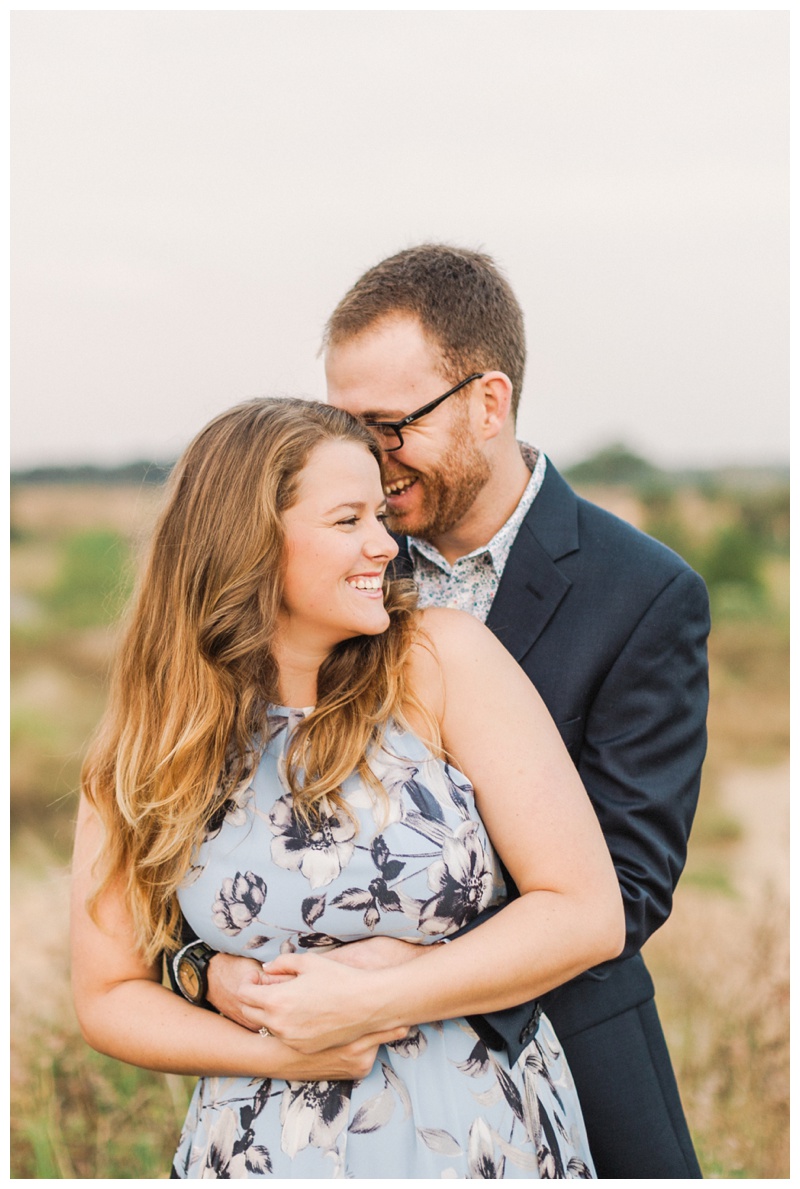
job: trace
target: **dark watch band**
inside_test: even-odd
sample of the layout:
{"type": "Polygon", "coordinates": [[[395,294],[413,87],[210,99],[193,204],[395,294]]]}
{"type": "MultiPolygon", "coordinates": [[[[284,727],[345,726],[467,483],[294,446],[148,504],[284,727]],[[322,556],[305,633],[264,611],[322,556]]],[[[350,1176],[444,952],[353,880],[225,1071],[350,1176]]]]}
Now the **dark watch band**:
{"type": "Polygon", "coordinates": [[[207,1000],[208,982],[208,965],[217,952],[203,941],[195,940],[182,948],[172,959],[172,965],[175,985],[184,998],[195,1005],[212,1008],[207,1000]]]}

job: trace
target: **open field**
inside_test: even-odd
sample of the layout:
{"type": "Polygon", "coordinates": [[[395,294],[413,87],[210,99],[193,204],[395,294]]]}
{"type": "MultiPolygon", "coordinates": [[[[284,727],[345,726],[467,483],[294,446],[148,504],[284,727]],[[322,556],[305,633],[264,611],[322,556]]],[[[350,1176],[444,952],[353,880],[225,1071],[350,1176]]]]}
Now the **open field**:
{"type": "MultiPolygon", "coordinates": [[[[12,863],[12,1176],[24,1178],[158,1178],[167,1176],[190,1085],[189,1080],[146,1073],[100,1057],[82,1044],[69,1000],[67,942],[68,865],[80,756],[103,705],[105,672],[115,636],[114,622],[131,582],[131,557],[152,521],[159,494],[153,487],[16,487],[12,494],[12,762],[11,769],[12,863]]],[[[757,599],[731,588],[720,593],[711,650],[712,703],[709,753],[690,857],[669,922],[648,944],[647,955],[690,1126],[708,1177],[765,1178],[788,1177],[788,561],[777,553],[765,560],[758,578],[764,589],[757,599]]],[[[695,502],[689,515],[711,529],[730,512],[695,502]]],[[[630,495],[619,513],[635,519],[644,513],[630,495]]]]}

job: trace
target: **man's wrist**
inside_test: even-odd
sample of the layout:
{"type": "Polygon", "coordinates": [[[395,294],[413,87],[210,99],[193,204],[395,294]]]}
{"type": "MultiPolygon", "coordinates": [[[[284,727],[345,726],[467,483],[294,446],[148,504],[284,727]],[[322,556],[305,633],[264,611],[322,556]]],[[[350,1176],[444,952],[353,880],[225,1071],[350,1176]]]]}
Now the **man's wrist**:
{"type": "Polygon", "coordinates": [[[208,944],[197,938],[183,947],[172,959],[172,968],[175,985],[180,994],[192,1004],[211,1010],[215,1010],[207,998],[208,990],[208,968],[216,953],[208,944]]]}

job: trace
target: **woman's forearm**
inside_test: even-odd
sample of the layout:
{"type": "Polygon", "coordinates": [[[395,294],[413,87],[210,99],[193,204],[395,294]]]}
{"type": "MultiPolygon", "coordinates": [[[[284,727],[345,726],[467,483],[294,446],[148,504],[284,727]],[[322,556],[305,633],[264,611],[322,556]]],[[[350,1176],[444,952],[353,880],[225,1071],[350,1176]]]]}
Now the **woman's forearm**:
{"type": "Polygon", "coordinates": [[[416,960],[387,968],[360,970],[340,966],[338,971],[327,958],[288,955],[269,965],[268,971],[296,974],[295,980],[270,986],[251,987],[249,996],[254,1015],[289,1044],[308,1052],[355,1037],[361,1032],[499,1010],[535,998],[595,964],[617,955],[624,941],[624,923],[618,890],[612,888],[608,895],[589,900],[546,891],[529,892],[507,906],[480,927],[446,945],[422,947],[416,960]]]}
{"type": "Polygon", "coordinates": [[[335,1048],[318,1046],[327,1050],[310,1059],[272,1037],[262,1036],[224,1017],[191,1004],[160,984],[160,963],[149,964],[138,953],[131,918],[120,881],[105,890],[94,914],[89,911],[88,898],[94,880],[93,863],[103,837],[96,814],[82,797],[79,813],[73,869],[71,928],[72,979],[75,1008],[85,1041],[101,1052],[132,1064],[160,1071],[203,1076],[279,1077],[289,1080],[333,1080],[365,1077],[372,1067],[379,1044],[402,1038],[406,1028],[394,1029],[376,1036],[360,1036],[335,1048]]]}
{"type": "Polygon", "coordinates": [[[624,942],[622,909],[613,896],[581,905],[556,892],[535,891],[514,900],[480,926],[442,946],[427,947],[413,966],[374,972],[376,998],[385,1004],[385,1011],[376,1018],[382,1021],[418,1022],[496,1011],[535,999],[600,962],[616,957],[624,942]]]}
{"type": "Polygon", "coordinates": [[[131,1064],[154,1070],[196,1076],[274,1077],[289,1080],[333,1080],[365,1077],[374,1062],[377,1044],[405,1036],[406,1028],[391,1029],[382,1037],[363,1037],[351,1043],[308,1055],[290,1047],[274,1037],[259,1035],[217,1014],[192,1005],[153,981],[145,979],[124,981],[107,990],[85,998],[77,1007],[84,1039],[98,1051],[131,1064]]]}

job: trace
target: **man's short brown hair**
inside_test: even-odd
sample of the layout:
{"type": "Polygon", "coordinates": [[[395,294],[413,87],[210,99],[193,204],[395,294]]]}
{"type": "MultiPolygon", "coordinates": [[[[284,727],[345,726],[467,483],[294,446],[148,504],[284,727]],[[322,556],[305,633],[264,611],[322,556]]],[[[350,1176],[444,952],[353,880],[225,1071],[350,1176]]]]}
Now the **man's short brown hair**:
{"type": "Polygon", "coordinates": [[[512,413],[516,416],[525,367],[525,336],[522,312],[510,286],[489,254],[441,244],[424,244],[403,251],[377,264],[361,277],[336,306],[325,327],[323,347],[334,347],[355,338],[381,319],[399,313],[417,317],[425,333],[440,350],[446,374],[455,382],[472,372],[499,370],[507,374],[513,386],[512,413]]]}

